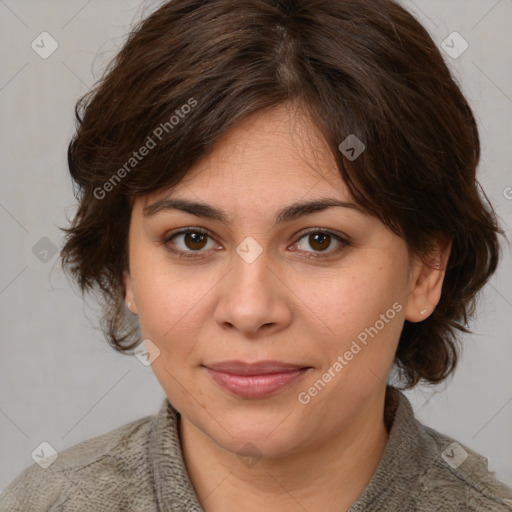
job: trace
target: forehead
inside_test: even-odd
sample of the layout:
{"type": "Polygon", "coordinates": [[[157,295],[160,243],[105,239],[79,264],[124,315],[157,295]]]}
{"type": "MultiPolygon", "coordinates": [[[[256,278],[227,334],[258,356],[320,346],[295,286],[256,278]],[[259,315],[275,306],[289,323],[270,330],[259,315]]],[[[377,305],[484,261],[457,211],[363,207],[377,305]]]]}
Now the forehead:
{"type": "Polygon", "coordinates": [[[211,152],[192,167],[182,181],[170,189],[161,190],[149,195],[147,203],[170,194],[177,197],[193,194],[204,199],[213,199],[231,202],[235,199],[239,204],[253,196],[270,203],[281,197],[283,201],[297,200],[310,194],[350,199],[349,192],[342,180],[330,149],[315,126],[302,111],[297,111],[286,103],[269,110],[257,112],[241,121],[216,143],[211,152]]]}

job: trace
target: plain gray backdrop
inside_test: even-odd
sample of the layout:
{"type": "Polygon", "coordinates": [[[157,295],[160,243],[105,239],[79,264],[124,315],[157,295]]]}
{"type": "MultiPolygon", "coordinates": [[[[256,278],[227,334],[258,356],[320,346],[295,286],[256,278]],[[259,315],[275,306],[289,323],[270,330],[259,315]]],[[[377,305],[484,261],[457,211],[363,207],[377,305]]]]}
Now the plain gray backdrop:
{"type": "MultiPolygon", "coordinates": [[[[117,354],[107,345],[97,327],[97,319],[92,298],[85,304],[62,273],[57,253],[62,243],[62,228],[76,209],[65,153],[74,129],[73,111],[76,100],[91,87],[120,47],[134,22],[152,12],[161,2],[134,0],[0,0],[0,144],[1,166],[0,209],[1,248],[0,285],[1,354],[0,363],[0,490],[32,462],[31,453],[45,440],[58,451],[133,420],[157,412],[165,395],[149,368],[142,365],[135,357],[117,354]],[[59,47],[48,56],[53,44],[59,47]]],[[[431,33],[473,108],[480,126],[483,152],[478,177],[494,206],[510,239],[512,216],[512,68],[512,4],[511,0],[406,0],[403,4],[416,14],[431,33]],[[444,50],[451,47],[452,57],[444,50]]],[[[500,479],[512,486],[512,345],[511,341],[512,277],[509,248],[504,244],[504,257],[499,270],[482,293],[477,319],[472,323],[474,334],[464,336],[464,353],[453,379],[438,387],[422,387],[408,393],[420,421],[471,447],[489,459],[489,466],[500,479]]]]}

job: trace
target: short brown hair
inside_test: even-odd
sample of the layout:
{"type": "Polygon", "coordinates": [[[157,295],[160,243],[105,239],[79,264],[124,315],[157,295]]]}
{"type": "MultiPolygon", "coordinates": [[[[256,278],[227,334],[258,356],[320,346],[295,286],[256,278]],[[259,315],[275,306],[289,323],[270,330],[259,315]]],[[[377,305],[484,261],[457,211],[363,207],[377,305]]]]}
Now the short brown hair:
{"type": "Polygon", "coordinates": [[[111,345],[121,352],[131,351],[140,340],[139,328],[124,306],[123,271],[128,268],[127,239],[133,198],[176,185],[225,133],[250,114],[286,103],[299,105],[321,132],[331,150],[342,178],[358,203],[406,240],[410,251],[427,260],[433,239],[442,232],[453,239],[440,301],[431,316],[419,324],[405,321],[395,360],[406,389],[421,380],[437,384],[455,369],[459,351],[457,331],[468,332],[467,321],[474,313],[476,295],[496,269],[501,254],[497,234],[502,234],[493,209],[475,178],[480,155],[479,137],[473,113],[428,32],[410,13],[393,0],[210,0],[171,0],[138,24],[93,89],[78,101],[75,110],[77,129],[68,147],[68,161],[79,203],[61,254],[63,266],[76,279],[82,292],[98,290],[104,309],[101,325],[111,345]],[[340,143],[349,135],[356,135],[367,149],[353,162],[339,150],[340,143]],[[146,151],[143,160],[136,159],[133,152],[151,143],[157,142],[157,150],[146,151]]]}

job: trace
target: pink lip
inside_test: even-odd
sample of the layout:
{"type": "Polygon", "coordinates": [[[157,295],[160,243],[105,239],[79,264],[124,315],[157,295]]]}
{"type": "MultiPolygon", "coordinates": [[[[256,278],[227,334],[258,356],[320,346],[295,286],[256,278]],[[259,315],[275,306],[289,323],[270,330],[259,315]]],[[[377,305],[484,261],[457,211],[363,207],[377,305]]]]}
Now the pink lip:
{"type": "Polygon", "coordinates": [[[289,385],[307,372],[311,368],[275,361],[263,361],[251,364],[238,361],[225,361],[225,362],[207,365],[206,369],[215,382],[235,395],[245,398],[261,398],[273,394],[289,385]]]}

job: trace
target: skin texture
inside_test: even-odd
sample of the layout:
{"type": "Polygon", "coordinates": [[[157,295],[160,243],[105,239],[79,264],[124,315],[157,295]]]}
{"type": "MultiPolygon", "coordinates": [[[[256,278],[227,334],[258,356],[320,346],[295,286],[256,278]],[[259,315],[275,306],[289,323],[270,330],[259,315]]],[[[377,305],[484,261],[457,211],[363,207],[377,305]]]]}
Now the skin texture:
{"type": "MultiPolygon", "coordinates": [[[[131,312],[138,315],[143,337],[151,340],[160,352],[151,367],[171,402],[181,414],[180,427],[184,457],[194,487],[206,512],[238,510],[241,503],[246,511],[347,510],[369,482],[384,451],[387,435],[383,419],[385,387],[405,318],[415,323],[427,317],[439,301],[444,271],[431,269],[416,258],[410,260],[406,242],[386,227],[380,220],[351,208],[333,207],[275,226],[277,211],[295,202],[329,198],[353,202],[322,139],[308,120],[283,106],[254,114],[227,134],[208,157],[197,163],[176,187],[138,198],[133,205],[129,236],[129,270],[125,275],[126,301],[131,312]],[[202,365],[232,359],[250,362],[272,359],[313,367],[307,374],[273,396],[249,400],[231,395],[212,380],[202,365]],[[306,404],[298,402],[298,393],[306,391],[347,351],[360,332],[374,325],[395,304],[395,314],[363,348],[306,404]],[[228,225],[173,209],[144,217],[143,208],[173,193],[172,197],[204,202],[226,211],[228,225]],[[187,259],[171,254],[161,242],[175,231],[190,227],[207,229],[212,237],[200,240],[179,234],[166,244],[200,257],[187,259]],[[256,240],[263,252],[249,264],[235,250],[247,236],[256,240]],[[332,232],[349,240],[345,246],[333,237],[315,243],[314,233],[302,234],[308,228],[332,232]],[[314,254],[328,254],[324,259],[310,259],[314,254]]],[[[451,245],[447,244],[434,255],[444,268],[451,245]]]]}

